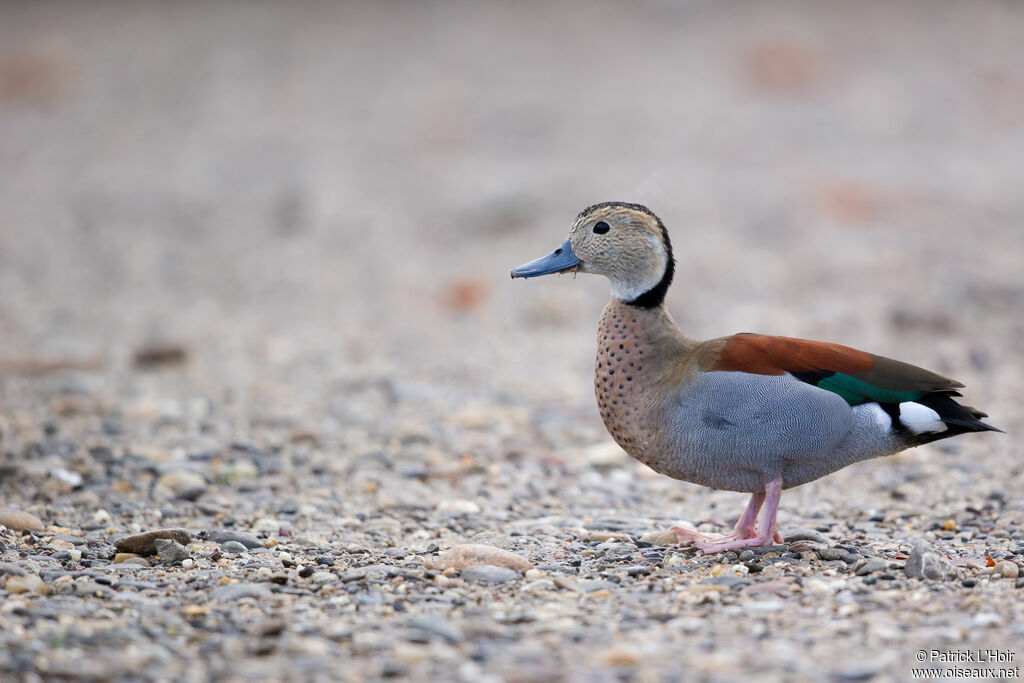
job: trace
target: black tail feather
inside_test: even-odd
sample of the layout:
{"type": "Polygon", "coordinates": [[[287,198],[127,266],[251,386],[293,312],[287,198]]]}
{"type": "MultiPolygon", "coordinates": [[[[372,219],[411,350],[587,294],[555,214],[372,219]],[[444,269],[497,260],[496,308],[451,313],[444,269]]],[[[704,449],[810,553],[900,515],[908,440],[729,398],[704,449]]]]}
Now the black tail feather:
{"type": "Polygon", "coordinates": [[[954,428],[953,433],[962,433],[968,431],[990,431],[1001,432],[1003,431],[982,421],[981,418],[987,417],[987,414],[973,407],[960,404],[953,400],[951,392],[935,392],[924,396],[914,401],[934,410],[942,421],[954,428]]]}

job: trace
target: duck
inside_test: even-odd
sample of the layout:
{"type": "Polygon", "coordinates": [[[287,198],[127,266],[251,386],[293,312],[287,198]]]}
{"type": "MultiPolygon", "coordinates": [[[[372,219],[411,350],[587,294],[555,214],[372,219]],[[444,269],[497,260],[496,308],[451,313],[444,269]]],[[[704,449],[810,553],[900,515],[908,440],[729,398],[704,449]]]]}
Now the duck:
{"type": "Polygon", "coordinates": [[[678,526],[671,529],[679,543],[695,547],[703,555],[784,542],[776,521],[782,491],[822,478],[846,466],[970,432],[1002,431],[982,420],[987,414],[957,401],[964,384],[920,367],[834,343],[744,332],[701,342],[682,333],[664,303],[676,268],[670,236],[661,218],[642,204],[610,201],[591,205],[578,214],[565,241],[551,253],[512,269],[511,278],[530,278],[559,273],[586,273],[606,276],[612,293],[598,324],[594,384],[599,413],[609,434],[628,455],[663,475],[711,488],[752,494],[749,503],[730,534],[717,536],[678,526]]]}

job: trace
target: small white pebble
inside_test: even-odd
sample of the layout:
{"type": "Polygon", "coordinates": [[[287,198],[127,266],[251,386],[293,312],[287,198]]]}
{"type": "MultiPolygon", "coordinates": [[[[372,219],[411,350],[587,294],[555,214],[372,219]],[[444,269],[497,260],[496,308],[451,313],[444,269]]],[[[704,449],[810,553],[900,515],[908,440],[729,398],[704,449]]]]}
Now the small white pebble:
{"type": "Polygon", "coordinates": [[[1003,619],[998,615],[994,613],[980,613],[975,615],[972,621],[973,626],[981,628],[985,628],[1001,626],[1003,623],[1003,619]]]}
{"type": "Polygon", "coordinates": [[[187,558],[183,560],[182,559],[181,564],[182,568],[187,570],[193,568],[195,564],[194,560],[190,558],[187,558]]]}
{"type": "Polygon", "coordinates": [[[545,576],[544,572],[535,568],[530,568],[532,569],[527,570],[524,575],[526,579],[532,580],[541,578],[545,576]]]}

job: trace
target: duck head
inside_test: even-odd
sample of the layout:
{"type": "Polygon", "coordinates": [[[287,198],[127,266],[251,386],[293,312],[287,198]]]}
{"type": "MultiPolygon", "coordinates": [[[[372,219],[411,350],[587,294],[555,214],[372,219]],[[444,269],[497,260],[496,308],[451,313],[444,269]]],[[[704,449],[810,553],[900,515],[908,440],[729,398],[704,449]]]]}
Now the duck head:
{"type": "Polygon", "coordinates": [[[515,268],[511,273],[512,278],[530,278],[553,273],[580,272],[604,275],[610,280],[612,296],[628,304],[651,309],[662,303],[674,273],[674,260],[668,234],[661,220],[646,206],[621,202],[604,202],[586,208],[578,215],[569,232],[568,239],[550,254],[515,268]]]}

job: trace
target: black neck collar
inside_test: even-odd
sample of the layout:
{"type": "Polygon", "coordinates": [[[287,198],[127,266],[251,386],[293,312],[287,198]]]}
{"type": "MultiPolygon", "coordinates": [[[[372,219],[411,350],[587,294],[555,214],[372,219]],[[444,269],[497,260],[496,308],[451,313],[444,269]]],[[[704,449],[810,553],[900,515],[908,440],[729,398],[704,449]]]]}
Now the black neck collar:
{"type": "Polygon", "coordinates": [[[667,261],[665,271],[660,281],[653,287],[632,300],[624,303],[640,308],[651,309],[660,306],[664,301],[668,290],[673,280],[675,262],[668,233],[663,223],[657,218],[662,238],[667,254],[667,261]]]}

